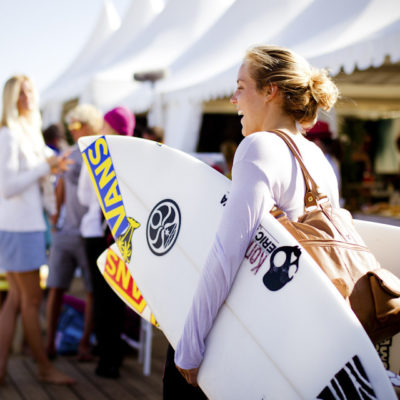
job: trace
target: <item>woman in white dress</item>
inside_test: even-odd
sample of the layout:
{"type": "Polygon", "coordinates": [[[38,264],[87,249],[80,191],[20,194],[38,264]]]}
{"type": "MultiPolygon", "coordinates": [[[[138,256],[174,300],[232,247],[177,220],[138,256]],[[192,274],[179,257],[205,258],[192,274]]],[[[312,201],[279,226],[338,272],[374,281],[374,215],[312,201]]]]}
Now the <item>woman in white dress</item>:
{"type": "Polygon", "coordinates": [[[36,93],[32,82],[27,76],[14,76],[5,83],[3,94],[3,111],[0,126],[0,265],[5,270],[9,288],[5,302],[0,312],[0,384],[4,382],[8,357],[14,333],[17,316],[21,312],[26,337],[37,364],[38,376],[41,381],[59,384],[69,384],[75,381],[55,368],[48,358],[44,348],[39,321],[39,308],[43,297],[39,282],[39,267],[46,262],[44,205],[44,188],[51,199],[52,183],[47,179],[51,173],[55,174],[68,168],[69,160],[48,153],[41,132],[41,122],[36,93]]]}

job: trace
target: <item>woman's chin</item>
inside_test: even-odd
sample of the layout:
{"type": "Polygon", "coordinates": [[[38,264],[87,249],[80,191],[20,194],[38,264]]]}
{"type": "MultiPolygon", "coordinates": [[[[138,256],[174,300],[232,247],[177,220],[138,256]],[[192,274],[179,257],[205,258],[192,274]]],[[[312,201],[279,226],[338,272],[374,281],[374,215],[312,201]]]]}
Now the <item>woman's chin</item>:
{"type": "Polygon", "coordinates": [[[249,136],[249,135],[254,132],[252,132],[244,128],[242,128],[242,135],[245,137],[249,136]]]}

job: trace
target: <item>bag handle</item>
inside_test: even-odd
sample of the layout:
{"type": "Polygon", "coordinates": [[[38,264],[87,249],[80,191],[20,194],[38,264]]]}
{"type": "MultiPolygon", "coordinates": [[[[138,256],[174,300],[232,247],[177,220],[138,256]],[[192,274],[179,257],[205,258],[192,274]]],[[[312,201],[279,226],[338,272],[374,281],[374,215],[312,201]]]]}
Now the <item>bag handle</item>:
{"type": "Polygon", "coordinates": [[[301,168],[303,176],[305,182],[306,190],[304,200],[305,208],[306,210],[312,207],[318,207],[320,202],[328,200],[327,196],[322,193],[319,187],[311,176],[306,167],[300,152],[296,144],[290,136],[284,132],[280,130],[272,130],[268,132],[274,133],[282,139],[287,145],[294,156],[297,160],[301,168]]]}

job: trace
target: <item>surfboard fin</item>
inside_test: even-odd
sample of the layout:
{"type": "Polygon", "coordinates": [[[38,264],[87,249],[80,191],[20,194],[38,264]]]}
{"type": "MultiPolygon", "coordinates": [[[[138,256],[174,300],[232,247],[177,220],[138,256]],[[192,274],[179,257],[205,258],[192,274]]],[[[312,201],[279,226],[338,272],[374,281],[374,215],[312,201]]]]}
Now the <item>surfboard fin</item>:
{"type": "Polygon", "coordinates": [[[134,230],[140,227],[140,223],[128,216],[127,219],[129,226],[121,235],[116,238],[116,243],[124,260],[126,264],[129,264],[131,258],[132,252],[132,243],[131,241],[134,230]]]}

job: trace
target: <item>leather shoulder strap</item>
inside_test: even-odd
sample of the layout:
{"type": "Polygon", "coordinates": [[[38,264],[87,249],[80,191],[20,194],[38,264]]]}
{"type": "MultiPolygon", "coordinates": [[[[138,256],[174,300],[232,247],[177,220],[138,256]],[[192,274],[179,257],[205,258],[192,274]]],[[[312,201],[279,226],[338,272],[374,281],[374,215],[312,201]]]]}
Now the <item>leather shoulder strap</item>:
{"type": "Polygon", "coordinates": [[[272,130],[268,132],[274,133],[282,139],[287,145],[294,156],[297,160],[301,168],[303,176],[305,182],[306,190],[304,201],[306,209],[311,207],[318,206],[318,203],[323,200],[325,201],[327,200],[327,196],[321,193],[320,189],[308,171],[305,165],[302,157],[297,145],[289,135],[284,132],[280,130],[272,130]]]}

